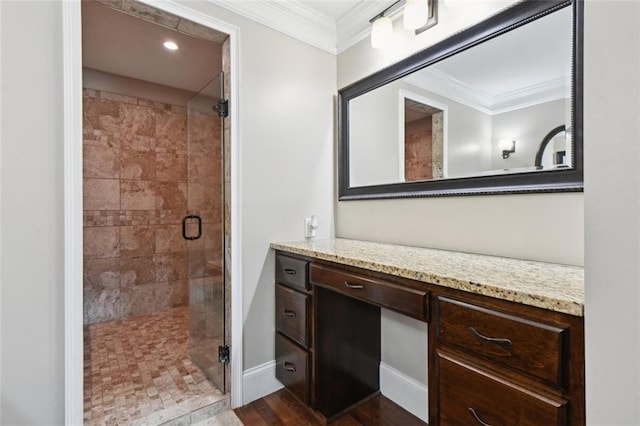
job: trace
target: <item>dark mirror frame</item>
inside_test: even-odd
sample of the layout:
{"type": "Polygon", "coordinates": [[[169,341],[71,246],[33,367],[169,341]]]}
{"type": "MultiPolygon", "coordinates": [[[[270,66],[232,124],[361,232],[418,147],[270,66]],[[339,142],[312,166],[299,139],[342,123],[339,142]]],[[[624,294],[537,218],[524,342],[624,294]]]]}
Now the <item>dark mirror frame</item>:
{"type": "Polygon", "coordinates": [[[338,92],[338,196],[340,201],[364,199],[403,198],[441,196],[557,192],[578,192],[583,190],[583,0],[524,0],[477,24],[403,60],[345,87],[338,92]],[[562,170],[524,172],[520,173],[396,183],[391,184],[351,187],[349,181],[349,101],[354,98],[437,62],[547,15],[565,7],[573,7],[572,109],[573,153],[573,168],[562,170]]]}

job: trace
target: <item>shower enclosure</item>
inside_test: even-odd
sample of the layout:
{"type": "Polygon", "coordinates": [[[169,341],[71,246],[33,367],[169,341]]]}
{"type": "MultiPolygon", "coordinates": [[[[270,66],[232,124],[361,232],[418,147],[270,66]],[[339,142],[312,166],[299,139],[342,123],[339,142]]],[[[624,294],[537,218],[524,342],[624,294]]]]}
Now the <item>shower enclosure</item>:
{"type": "Polygon", "coordinates": [[[223,98],[224,88],[224,74],[220,73],[188,101],[187,139],[188,143],[188,211],[183,220],[183,238],[187,239],[189,295],[189,355],[221,392],[225,394],[225,365],[228,360],[228,350],[225,345],[225,291],[224,278],[225,274],[224,219],[224,131],[227,103],[223,98]]]}

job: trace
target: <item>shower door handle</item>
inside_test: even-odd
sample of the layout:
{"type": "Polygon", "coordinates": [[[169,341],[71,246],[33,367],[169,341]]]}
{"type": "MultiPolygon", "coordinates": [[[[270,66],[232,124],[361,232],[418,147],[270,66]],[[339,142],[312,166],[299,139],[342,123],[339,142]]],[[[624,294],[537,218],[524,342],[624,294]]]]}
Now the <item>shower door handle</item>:
{"type": "Polygon", "coordinates": [[[202,221],[200,216],[194,215],[188,215],[183,218],[182,223],[182,235],[185,240],[196,240],[200,238],[202,234],[202,221]],[[187,236],[187,222],[191,219],[196,220],[198,225],[198,230],[197,235],[193,236],[187,236]]]}

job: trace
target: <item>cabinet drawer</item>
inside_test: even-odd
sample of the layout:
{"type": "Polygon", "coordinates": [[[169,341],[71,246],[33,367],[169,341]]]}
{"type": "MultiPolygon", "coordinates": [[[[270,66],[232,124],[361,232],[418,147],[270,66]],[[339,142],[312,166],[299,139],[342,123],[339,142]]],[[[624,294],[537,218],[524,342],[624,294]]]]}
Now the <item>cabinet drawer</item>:
{"type": "Polygon", "coordinates": [[[303,402],[309,405],[309,379],[308,375],[309,367],[309,356],[307,352],[297,346],[285,337],[276,332],[276,378],[303,402]]]}
{"type": "Polygon", "coordinates": [[[305,347],[309,347],[308,328],[308,311],[310,300],[309,296],[280,285],[276,285],[276,329],[299,343],[305,347]]]}
{"type": "Polygon", "coordinates": [[[305,290],[308,290],[307,270],[308,266],[308,261],[302,260],[279,254],[276,254],[276,278],[277,282],[305,290]]]}
{"type": "Polygon", "coordinates": [[[428,303],[428,292],[402,286],[381,280],[346,272],[336,269],[312,264],[310,268],[311,281],[315,284],[323,286],[362,300],[403,313],[407,315],[423,321],[427,321],[428,315],[427,309],[428,303]]]}
{"type": "Polygon", "coordinates": [[[566,385],[566,364],[563,359],[567,335],[566,329],[555,327],[444,297],[437,297],[437,337],[440,343],[447,343],[461,348],[474,355],[520,371],[560,387],[566,385]]]}
{"type": "Polygon", "coordinates": [[[524,390],[507,382],[492,376],[449,357],[438,354],[440,422],[440,426],[453,425],[457,426],[468,425],[490,425],[494,426],[559,425],[566,424],[567,401],[552,397],[548,397],[524,390]]]}

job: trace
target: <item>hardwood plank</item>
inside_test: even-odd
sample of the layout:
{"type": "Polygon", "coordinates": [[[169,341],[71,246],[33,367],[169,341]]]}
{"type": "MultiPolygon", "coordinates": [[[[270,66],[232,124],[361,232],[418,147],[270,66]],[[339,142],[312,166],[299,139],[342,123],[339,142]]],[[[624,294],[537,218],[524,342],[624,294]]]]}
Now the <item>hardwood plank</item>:
{"type": "Polygon", "coordinates": [[[256,400],[254,405],[255,409],[265,421],[268,425],[279,426],[283,426],[284,424],[280,416],[280,414],[275,412],[269,405],[264,398],[260,398],[262,399],[256,400]]]}
{"type": "Polygon", "coordinates": [[[251,404],[238,408],[234,410],[237,415],[244,425],[259,426],[267,426],[267,424],[262,418],[259,413],[255,410],[253,405],[251,404]]]}
{"type": "MultiPolygon", "coordinates": [[[[235,410],[241,421],[248,426],[276,425],[295,426],[305,425],[310,426],[322,426],[326,424],[324,419],[294,396],[287,389],[283,389],[235,410]]],[[[419,419],[382,395],[378,395],[357,406],[343,416],[331,422],[331,426],[429,426],[419,419]]]]}

